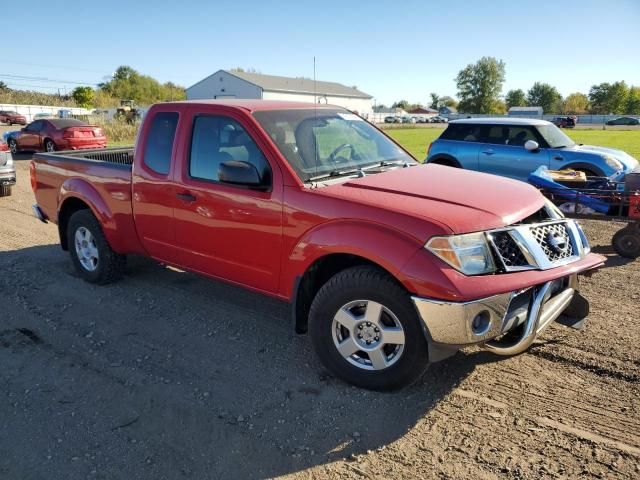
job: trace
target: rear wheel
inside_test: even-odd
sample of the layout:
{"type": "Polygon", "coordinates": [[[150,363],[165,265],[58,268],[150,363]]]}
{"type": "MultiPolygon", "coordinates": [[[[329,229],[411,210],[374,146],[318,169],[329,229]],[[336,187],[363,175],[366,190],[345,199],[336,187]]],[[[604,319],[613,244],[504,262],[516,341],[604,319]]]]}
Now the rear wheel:
{"type": "Polygon", "coordinates": [[[45,151],[48,152],[54,152],[56,151],[56,147],[54,142],[52,140],[48,139],[46,139],[44,143],[45,151]]]}
{"type": "Polygon", "coordinates": [[[427,342],[422,331],[419,318],[407,292],[384,272],[376,268],[368,266],[360,266],[347,269],[335,275],[321,288],[312,303],[309,315],[309,330],[314,348],[322,363],[336,376],[351,384],[374,390],[391,390],[411,384],[423,373],[428,364],[427,342]]]}
{"type": "Polygon", "coordinates": [[[19,152],[17,141],[14,139],[9,139],[8,141],[8,145],[12,154],[18,154],[19,152]]]}
{"type": "Polygon", "coordinates": [[[71,258],[76,270],[83,279],[91,283],[102,284],[107,284],[119,279],[122,275],[126,261],[126,256],[118,254],[112,250],[106,239],[98,221],[90,210],[81,210],[74,213],[69,220],[67,232],[67,241],[71,258]]]}
{"type": "Polygon", "coordinates": [[[612,240],[612,244],[616,253],[623,257],[633,259],[640,257],[640,228],[629,225],[629,226],[623,228],[614,235],[612,240]]]}

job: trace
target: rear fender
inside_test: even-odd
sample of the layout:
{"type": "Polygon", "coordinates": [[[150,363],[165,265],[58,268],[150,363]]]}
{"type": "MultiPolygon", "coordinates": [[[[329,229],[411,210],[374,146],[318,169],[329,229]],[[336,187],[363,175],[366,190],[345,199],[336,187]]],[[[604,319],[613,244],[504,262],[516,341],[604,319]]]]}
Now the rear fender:
{"type": "MultiPolygon", "coordinates": [[[[72,198],[78,199],[85,203],[91,210],[100,223],[110,245],[114,248],[114,244],[117,244],[116,231],[116,224],[113,213],[98,191],[87,181],[81,178],[69,178],[62,184],[58,198],[58,206],[59,204],[58,217],[59,217],[65,202],[72,198]]],[[[65,232],[60,231],[61,235],[65,235],[65,232]]]]}

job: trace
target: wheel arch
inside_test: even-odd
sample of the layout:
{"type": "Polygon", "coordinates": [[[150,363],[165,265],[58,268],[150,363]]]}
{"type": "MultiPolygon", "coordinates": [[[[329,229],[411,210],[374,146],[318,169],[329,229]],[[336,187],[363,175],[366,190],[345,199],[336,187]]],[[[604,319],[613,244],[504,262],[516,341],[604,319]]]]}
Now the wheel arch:
{"type": "Polygon", "coordinates": [[[58,222],[57,220],[61,246],[64,251],[68,249],[66,238],[66,232],[69,219],[76,211],[84,209],[89,209],[97,219],[101,225],[108,240],[111,244],[110,231],[115,228],[115,222],[111,210],[95,188],[85,180],[78,178],[72,178],[65,181],[61,188],[59,199],[58,222]]]}
{"type": "Polygon", "coordinates": [[[402,288],[407,290],[398,279],[387,269],[375,261],[360,255],[345,253],[329,253],[318,258],[310,264],[303,274],[296,276],[293,289],[291,308],[291,312],[293,319],[296,333],[306,333],[308,328],[308,316],[312,302],[320,288],[332,277],[342,271],[355,266],[369,266],[379,269],[402,288]]]}
{"type": "Polygon", "coordinates": [[[596,176],[606,176],[603,170],[599,167],[591,163],[585,162],[572,162],[562,167],[565,169],[584,170],[590,171],[596,174],[596,176]]]}
{"type": "Polygon", "coordinates": [[[462,168],[462,166],[458,160],[454,157],[448,154],[435,154],[432,158],[428,159],[427,164],[436,164],[449,166],[457,168],[462,168]]]}

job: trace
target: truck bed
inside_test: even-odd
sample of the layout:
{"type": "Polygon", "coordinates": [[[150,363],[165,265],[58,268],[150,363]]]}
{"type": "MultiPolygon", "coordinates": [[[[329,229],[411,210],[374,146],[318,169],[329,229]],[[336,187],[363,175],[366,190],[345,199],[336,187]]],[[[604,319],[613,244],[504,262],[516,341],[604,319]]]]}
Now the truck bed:
{"type": "Polygon", "coordinates": [[[117,147],[119,148],[96,149],[84,150],[64,151],[52,153],[38,153],[34,155],[34,159],[41,159],[47,161],[52,161],[56,162],[61,160],[76,161],[85,161],[106,163],[125,166],[130,169],[133,164],[134,153],[133,152],[133,147],[117,147]]]}
{"type": "Polygon", "coordinates": [[[133,147],[76,151],[64,151],[52,153],[34,153],[32,174],[35,178],[35,194],[37,203],[47,220],[58,223],[59,209],[64,208],[64,199],[69,196],[77,198],[92,206],[94,213],[102,223],[105,234],[116,251],[136,251],[138,243],[133,220],[132,203],[132,183],[133,147]]]}

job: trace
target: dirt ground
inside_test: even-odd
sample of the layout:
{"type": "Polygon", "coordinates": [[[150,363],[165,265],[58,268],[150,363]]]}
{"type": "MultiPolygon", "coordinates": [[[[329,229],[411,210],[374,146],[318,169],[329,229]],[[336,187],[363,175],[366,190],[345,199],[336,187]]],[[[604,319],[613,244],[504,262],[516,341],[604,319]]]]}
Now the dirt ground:
{"type": "Polygon", "coordinates": [[[608,242],[619,225],[591,221],[585,226],[595,250],[607,256],[606,266],[582,283],[583,294],[593,302],[591,318],[583,332],[553,325],[527,354],[503,359],[473,348],[431,367],[419,384],[393,394],[373,393],[350,387],[328,376],[313,357],[308,337],[295,335],[285,304],[221,283],[166,268],[144,259],[132,259],[126,279],[105,287],[89,285],[76,277],[67,254],[58,247],[56,226],[41,224],[31,216],[32,195],[28,177],[28,160],[17,160],[18,184],[12,197],[0,199],[0,479],[231,479],[283,477],[289,479],[347,478],[351,479],[640,478],[640,314],[640,261],[628,262],[613,254],[608,242]]]}

